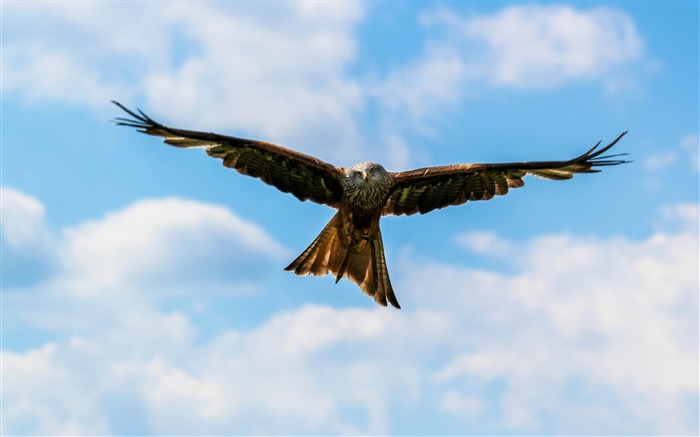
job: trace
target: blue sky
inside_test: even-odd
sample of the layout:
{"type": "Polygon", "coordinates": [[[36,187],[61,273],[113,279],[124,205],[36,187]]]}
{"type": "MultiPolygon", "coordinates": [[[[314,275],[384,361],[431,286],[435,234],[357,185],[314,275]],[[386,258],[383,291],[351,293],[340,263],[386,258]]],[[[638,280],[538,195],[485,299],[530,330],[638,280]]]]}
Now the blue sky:
{"type": "Polygon", "coordinates": [[[198,2],[2,2],[2,434],[40,434],[509,434],[698,434],[698,63],[698,2],[551,3],[465,2],[295,3],[198,2]],[[340,166],[373,159],[393,171],[450,163],[566,159],[630,130],[616,150],[629,153],[634,163],[560,182],[527,179],[525,187],[488,202],[474,202],[421,216],[385,218],[381,221],[389,271],[403,310],[380,308],[349,281],[291,275],[282,269],[314,239],[334,212],[326,207],[303,202],[228,169],[199,150],[179,150],[111,122],[119,113],[111,98],[173,126],[259,138],[309,153],[340,166]]]}

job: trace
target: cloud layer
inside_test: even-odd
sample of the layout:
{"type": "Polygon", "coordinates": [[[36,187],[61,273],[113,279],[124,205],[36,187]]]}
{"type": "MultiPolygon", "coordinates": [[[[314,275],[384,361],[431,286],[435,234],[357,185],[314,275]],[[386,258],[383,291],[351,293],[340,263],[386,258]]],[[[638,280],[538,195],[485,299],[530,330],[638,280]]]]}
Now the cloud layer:
{"type": "MultiPolygon", "coordinates": [[[[137,203],[95,221],[82,223],[53,237],[56,270],[40,284],[4,290],[5,336],[35,335],[35,347],[2,351],[4,427],[9,434],[172,434],[450,433],[576,432],[591,433],[691,433],[696,430],[698,285],[697,204],[665,208],[664,220],[675,232],[662,231],[641,241],[546,235],[521,243],[502,241],[494,234],[462,236],[465,247],[509,265],[512,275],[437,263],[406,253],[395,274],[407,308],[395,313],[382,308],[346,309],[303,305],[280,312],[272,310],[258,325],[245,328],[232,318],[213,330],[206,322],[212,308],[197,305],[220,291],[215,284],[228,283],[229,290],[253,285],[254,293],[266,293],[265,269],[274,267],[254,260],[275,259],[282,248],[263,232],[221,207],[177,199],[156,199],[137,203]],[[445,424],[443,429],[422,429],[415,412],[445,424]],[[230,261],[208,266],[225,252],[234,256],[230,261]],[[168,309],[173,301],[185,302],[179,309],[168,309]]],[[[6,188],[3,207],[30,223],[43,213],[40,201],[6,188]]],[[[27,231],[17,249],[30,246],[46,228],[42,224],[27,231]]],[[[13,229],[18,220],[3,222],[3,233],[13,229]]]]}

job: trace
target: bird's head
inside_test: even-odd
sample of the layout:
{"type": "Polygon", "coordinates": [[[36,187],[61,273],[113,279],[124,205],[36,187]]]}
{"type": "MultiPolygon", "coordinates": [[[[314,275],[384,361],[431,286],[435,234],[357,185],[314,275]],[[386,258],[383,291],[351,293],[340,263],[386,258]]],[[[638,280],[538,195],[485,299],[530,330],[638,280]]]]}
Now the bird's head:
{"type": "Polygon", "coordinates": [[[384,168],[380,164],[373,162],[360,162],[348,168],[345,175],[350,181],[352,185],[369,184],[371,185],[375,183],[380,182],[387,178],[388,174],[384,168]]]}
{"type": "Polygon", "coordinates": [[[346,198],[354,205],[359,208],[367,210],[376,208],[382,205],[393,183],[393,178],[392,174],[386,171],[380,164],[372,162],[360,162],[346,169],[344,176],[341,181],[344,189],[346,198]]]}

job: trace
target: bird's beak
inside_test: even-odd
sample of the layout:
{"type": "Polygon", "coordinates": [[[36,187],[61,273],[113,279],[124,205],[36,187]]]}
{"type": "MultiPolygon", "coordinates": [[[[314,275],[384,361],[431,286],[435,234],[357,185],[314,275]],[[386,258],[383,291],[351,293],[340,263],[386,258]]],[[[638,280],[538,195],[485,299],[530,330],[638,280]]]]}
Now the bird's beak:
{"type": "Polygon", "coordinates": [[[369,180],[371,177],[370,173],[366,171],[363,171],[362,174],[362,176],[365,181],[369,181],[369,180]]]}

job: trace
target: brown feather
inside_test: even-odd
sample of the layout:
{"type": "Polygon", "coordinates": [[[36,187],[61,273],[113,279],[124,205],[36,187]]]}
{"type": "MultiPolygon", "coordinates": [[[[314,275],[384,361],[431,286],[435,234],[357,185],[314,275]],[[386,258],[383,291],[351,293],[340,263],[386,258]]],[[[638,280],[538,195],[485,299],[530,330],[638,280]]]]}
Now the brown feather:
{"type": "Polygon", "coordinates": [[[583,155],[568,161],[550,161],[492,164],[461,164],[423,168],[409,171],[392,173],[395,182],[383,209],[383,215],[411,215],[417,213],[424,214],[433,210],[464,203],[468,200],[488,200],[497,195],[505,195],[510,188],[518,188],[524,185],[523,177],[529,174],[535,176],[548,179],[559,180],[570,179],[575,173],[588,173],[600,171],[594,167],[615,165],[627,162],[616,158],[622,155],[602,155],[619,141],[627,133],[624,132],[612,142],[599,150],[599,143],[583,155]],[[461,187],[456,195],[454,187],[461,187]]]}
{"type": "Polygon", "coordinates": [[[337,212],[310,246],[285,269],[300,275],[318,275],[335,274],[336,281],[345,277],[358,284],[361,290],[385,307],[389,301],[396,309],[400,307],[392,288],[387,269],[379,224],[381,215],[424,214],[433,210],[476,200],[487,200],[524,185],[523,177],[529,175],[556,180],[570,179],[574,174],[597,172],[599,167],[626,163],[616,155],[603,155],[624,136],[626,131],[605,147],[599,149],[600,143],[572,160],[491,164],[463,164],[425,168],[397,173],[388,172],[378,163],[363,162],[347,168],[336,167],[311,156],[267,142],[167,127],[155,121],[140,111],[134,112],[114,102],[132,118],[116,118],[117,124],[136,128],[143,133],[163,137],[167,144],[182,148],[203,147],[210,156],[222,159],[224,165],[269,184],[302,200],[309,200],[337,208],[337,212]]]}
{"type": "Polygon", "coordinates": [[[163,137],[165,143],[182,148],[204,147],[210,156],[222,159],[225,166],[232,168],[243,174],[258,178],[284,192],[289,192],[302,201],[307,200],[337,208],[343,193],[338,181],[343,170],[316,158],[272,143],[211,133],[179,129],[167,127],[155,121],[141,112],[135,113],[117,102],[113,102],[133,118],[117,118],[117,124],[136,128],[146,134],[163,137]]]}
{"type": "Polygon", "coordinates": [[[321,276],[331,273],[338,278],[345,277],[357,284],[364,293],[374,298],[375,302],[383,306],[387,306],[387,301],[395,307],[401,308],[393,291],[387,270],[381,234],[378,229],[376,235],[362,244],[353,244],[345,234],[341,212],[337,212],[311,245],[290,264],[284,270],[291,271],[298,275],[310,275],[321,276]]]}

